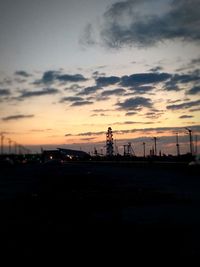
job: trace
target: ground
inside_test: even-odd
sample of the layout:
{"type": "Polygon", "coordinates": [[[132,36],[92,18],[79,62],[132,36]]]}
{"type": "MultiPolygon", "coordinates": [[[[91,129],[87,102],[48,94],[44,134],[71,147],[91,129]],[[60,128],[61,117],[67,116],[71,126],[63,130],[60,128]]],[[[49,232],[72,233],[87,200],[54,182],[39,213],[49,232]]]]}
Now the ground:
{"type": "Polygon", "coordinates": [[[200,183],[198,166],[189,166],[185,163],[133,162],[77,162],[62,164],[56,163],[52,164],[23,164],[1,167],[0,196],[1,220],[0,224],[1,234],[1,243],[5,252],[14,251],[31,255],[37,252],[48,253],[53,253],[57,255],[71,255],[75,252],[77,257],[83,253],[84,257],[91,256],[102,258],[109,255],[116,259],[121,258],[135,257],[142,258],[147,255],[149,258],[168,257],[194,258],[200,256],[200,247],[199,243],[200,235],[200,183]]]}

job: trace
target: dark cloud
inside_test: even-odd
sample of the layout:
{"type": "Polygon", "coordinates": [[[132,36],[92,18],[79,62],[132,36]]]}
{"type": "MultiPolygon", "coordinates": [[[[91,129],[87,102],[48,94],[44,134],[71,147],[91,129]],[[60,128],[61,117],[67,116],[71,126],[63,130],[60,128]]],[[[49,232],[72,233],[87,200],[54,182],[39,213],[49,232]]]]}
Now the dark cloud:
{"type": "Polygon", "coordinates": [[[59,72],[55,71],[46,71],[46,73],[45,71],[41,80],[43,83],[52,83],[56,78],[58,74],[59,76],[59,72]]]}
{"type": "Polygon", "coordinates": [[[164,67],[158,66],[152,68],[148,71],[153,72],[158,72],[164,69],[162,68],[164,67]]]}
{"type": "Polygon", "coordinates": [[[93,137],[90,137],[88,138],[80,138],[80,140],[84,141],[88,141],[88,142],[97,138],[93,137]]]}
{"type": "Polygon", "coordinates": [[[168,101],[167,99],[167,103],[173,104],[176,103],[181,102],[181,99],[175,100],[173,100],[169,99],[168,101]]]}
{"type": "Polygon", "coordinates": [[[156,87],[153,86],[136,86],[132,88],[128,88],[132,91],[134,92],[132,93],[129,94],[128,92],[126,95],[135,94],[145,94],[151,91],[156,87]]]}
{"type": "Polygon", "coordinates": [[[101,131],[99,132],[86,132],[77,134],[77,136],[89,136],[98,135],[102,135],[106,133],[106,131],[101,131]]]}
{"type": "Polygon", "coordinates": [[[95,79],[99,77],[101,77],[107,75],[103,72],[95,71],[92,73],[93,78],[95,78],[95,79]]]}
{"type": "Polygon", "coordinates": [[[198,70],[196,70],[188,74],[176,74],[172,76],[170,81],[175,83],[186,84],[191,82],[195,82],[200,81],[200,74],[198,70]]]}
{"type": "Polygon", "coordinates": [[[71,107],[72,106],[80,106],[93,104],[93,102],[89,101],[79,101],[72,103],[71,107]]]}
{"type": "Polygon", "coordinates": [[[15,75],[21,76],[26,78],[31,76],[31,74],[30,74],[25,71],[17,71],[16,70],[15,75]]]}
{"type": "Polygon", "coordinates": [[[181,119],[192,118],[194,117],[190,115],[189,115],[183,115],[178,117],[181,119]]]}
{"type": "Polygon", "coordinates": [[[73,135],[71,134],[65,134],[66,137],[71,136],[73,135]]]}
{"type": "Polygon", "coordinates": [[[114,110],[108,109],[95,109],[91,111],[96,112],[103,112],[112,111],[114,110]]]}
{"type": "Polygon", "coordinates": [[[87,87],[82,90],[82,91],[77,94],[78,95],[89,95],[95,93],[100,89],[102,88],[98,86],[90,86],[92,87],[87,87]]]}
{"type": "Polygon", "coordinates": [[[195,86],[189,90],[188,91],[187,93],[191,95],[195,95],[200,93],[200,86],[195,86]]]}
{"type": "Polygon", "coordinates": [[[198,108],[191,109],[188,111],[193,112],[200,111],[200,107],[198,108]]]}
{"type": "Polygon", "coordinates": [[[177,82],[172,80],[168,81],[164,84],[163,89],[169,91],[180,91],[181,90],[177,84],[177,82]]]}
{"type": "Polygon", "coordinates": [[[200,64],[200,56],[198,56],[198,57],[193,59],[186,65],[185,65],[175,71],[181,71],[185,70],[192,69],[199,66],[200,64]]]}
{"type": "Polygon", "coordinates": [[[65,90],[77,91],[79,89],[84,88],[78,84],[72,84],[72,85],[64,89],[65,90]]]}
{"type": "Polygon", "coordinates": [[[136,112],[128,112],[124,115],[127,116],[131,116],[139,113],[136,112]]]}
{"type": "Polygon", "coordinates": [[[88,80],[81,74],[70,75],[68,74],[64,74],[62,75],[58,75],[57,74],[56,79],[63,82],[82,82],[88,80]]]}
{"type": "Polygon", "coordinates": [[[150,73],[141,73],[135,74],[128,76],[124,76],[121,78],[121,82],[120,84],[125,87],[130,87],[143,85],[148,84],[153,84],[161,82],[168,80],[171,76],[171,74],[165,73],[156,73],[152,72],[150,73]]]}
{"type": "Polygon", "coordinates": [[[70,102],[83,101],[84,99],[80,97],[74,96],[70,96],[72,97],[64,97],[60,100],[61,104],[63,102],[70,102]]]}
{"type": "Polygon", "coordinates": [[[123,94],[127,91],[125,89],[119,88],[118,89],[108,90],[107,90],[101,93],[103,94],[100,95],[105,96],[109,96],[114,95],[118,96],[121,95],[125,95],[123,94]]]}
{"type": "Polygon", "coordinates": [[[92,114],[91,117],[100,116],[102,117],[109,116],[103,113],[99,113],[101,114],[92,114]]]}
{"type": "Polygon", "coordinates": [[[146,118],[151,119],[157,119],[165,112],[157,110],[153,110],[151,111],[146,113],[145,116],[146,118]]]}
{"type": "Polygon", "coordinates": [[[139,108],[139,109],[143,107],[148,107],[148,108],[152,107],[152,104],[151,99],[142,97],[134,97],[136,98],[131,98],[127,99],[123,102],[115,104],[120,108],[118,109],[130,110],[134,110],[139,108]]]}
{"type": "Polygon", "coordinates": [[[140,124],[152,124],[155,122],[144,122],[130,121],[126,121],[122,122],[116,122],[111,124],[114,125],[125,125],[140,124]]]}
{"type": "Polygon", "coordinates": [[[200,63],[200,57],[196,58],[191,60],[191,64],[196,65],[196,64],[199,65],[200,63]]]}
{"type": "Polygon", "coordinates": [[[200,100],[196,100],[198,101],[194,101],[186,102],[181,104],[173,105],[169,105],[165,108],[173,110],[185,109],[190,108],[194,106],[199,106],[200,104],[200,100]]]}
{"type": "Polygon", "coordinates": [[[10,90],[8,89],[0,89],[0,97],[3,96],[9,96],[10,94],[10,90]]]}
{"type": "Polygon", "coordinates": [[[164,89],[168,91],[177,91],[181,90],[180,87],[181,85],[181,87],[186,84],[192,83],[194,84],[200,82],[200,74],[199,70],[195,70],[191,72],[186,74],[177,74],[171,75],[171,77],[168,81],[167,80],[163,86],[164,89]]]}
{"type": "Polygon", "coordinates": [[[25,91],[27,90],[22,91],[20,96],[18,98],[19,100],[27,98],[29,98],[37,96],[52,95],[59,93],[59,90],[54,88],[44,88],[43,90],[33,91],[25,91]]]}
{"type": "Polygon", "coordinates": [[[72,97],[63,97],[60,101],[61,103],[66,102],[71,102],[71,106],[81,106],[86,105],[93,104],[93,102],[86,100],[83,99],[83,98],[75,96],[70,96],[72,97]]]}
{"type": "Polygon", "coordinates": [[[97,86],[101,86],[104,87],[102,86],[107,86],[115,84],[119,82],[120,82],[120,78],[116,76],[111,76],[107,77],[100,77],[96,78],[96,82],[97,86]]]}
{"type": "Polygon", "coordinates": [[[81,74],[76,74],[72,75],[68,74],[61,74],[61,72],[59,71],[54,71],[50,70],[45,72],[44,73],[41,79],[34,82],[34,84],[48,84],[52,83],[56,81],[65,82],[82,82],[88,80],[81,74]]]}
{"type": "Polygon", "coordinates": [[[4,78],[1,82],[0,80],[0,85],[5,86],[12,85],[13,81],[9,78],[4,78]]]}
{"type": "MultiPolygon", "coordinates": [[[[185,132],[185,127],[189,128],[193,131],[198,132],[200,132],[200,125],[187,125],[183,127],[166,127],[148,128],[143,128],[135,129],[137,128],[132,129],[122,130],[113,130],[113,133],[116,134],[124,134],[140,132],[144,133],[144,134],[148,132],[156,132],[154,133],[162,132],[162,133],[171,131],[170,132],[174,131],[179,132],[185,132]]],[[[77,134],[77,136],[86,136],[101,135],[105,135],[106,133],[106,131],[101,131],[103,132],[86,132],[77,134]]],[[[174,136],[173,137],[174,139],[174,136]]]]}
{"type": "MultiPolygon", "coordinates": [[[[200,34],[199,30],[200,26],[200,15],[199,17],[200,4],[199,0],[186,0],[178,1],[180,0],[165,1],[167,2],[156,0],[140,0],[142,1],[134,0],[128,0],[123,2],[119,2],[112,4],[104,14],[103,18],[104,22],[100,31],[100,40],[107,46],[113,48],[118,48],[124,46],[137,46],[148,47],[167,40],[178,40],[190,42],[200,42],[200,34]],[[167,7],[161,6],[167,3],[169,3],[167,7]]],[[[90,38],[92,38],[92,32],[90,32],[90,38]]]]}
{"type": "Polygon", "coordinates": [[[11,116],[3,117],[2,120],[5,121],[18,120],[27,118],[31,118],[35,116],[33,115],[13,115],[11,116]]]}

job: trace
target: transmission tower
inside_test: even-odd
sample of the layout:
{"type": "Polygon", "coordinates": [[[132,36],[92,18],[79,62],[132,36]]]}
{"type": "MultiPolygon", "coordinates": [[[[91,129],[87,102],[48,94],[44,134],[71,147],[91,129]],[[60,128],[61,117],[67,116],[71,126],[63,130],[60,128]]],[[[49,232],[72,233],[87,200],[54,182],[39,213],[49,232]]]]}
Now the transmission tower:
{"type": "Polygon", "coordinates": [[[108,127],[108,130],[106,134],[106,155],[109,156],[113,156],[113,135],[111,127],[108,127]]]}

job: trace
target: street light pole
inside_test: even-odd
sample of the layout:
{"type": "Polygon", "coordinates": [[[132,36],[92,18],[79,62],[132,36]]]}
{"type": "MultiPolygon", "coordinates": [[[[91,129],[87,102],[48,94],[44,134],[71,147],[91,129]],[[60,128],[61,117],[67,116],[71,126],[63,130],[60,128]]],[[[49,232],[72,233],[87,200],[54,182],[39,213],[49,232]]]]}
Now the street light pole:
{"type": "Polygon", "coordinates": [[[145,159],[146,154],[145,151],[146,153],[145,148],[145,142],[143,142],[143,155],[145,159]]]}
{"type": "Polygon", "coordinates": [[[3,155],[4,151],[3,150],[3,146],[4,136],[1,132],[1,155],[3,155]]]}
{"type": "Polygon", "coordinates": [[[187,128],[185,128],[188,132],[189,133],[190,147],[190,152],[192,156],[193,153],[193,145],[192,134],[192,130],[187,128]]]}
{"type": "Polygon", "coordinates": [[[176,142],[177,152],[177,156],[180,156],[180,148],[178,138],[178,133],[176,133],[176,142]]]}

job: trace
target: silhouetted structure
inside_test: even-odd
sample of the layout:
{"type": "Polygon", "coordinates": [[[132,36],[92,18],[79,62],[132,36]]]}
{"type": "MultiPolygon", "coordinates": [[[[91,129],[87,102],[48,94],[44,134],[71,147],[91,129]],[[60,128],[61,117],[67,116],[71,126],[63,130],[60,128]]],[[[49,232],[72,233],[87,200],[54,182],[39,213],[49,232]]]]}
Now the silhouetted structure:
{"type": "Polygon", "coordinates": [[[113,135],[111,127],[108,127],[108,130],[106,134],[106,155],[109,156],[113,156],[113,135]]]}
{"type": "Polygon", "coordinates": [[[156,157],[157,155],[157,137],[153,137],[154,143],[154,151],[156,157]]]}
{"type": "Polygon", "coordinates": [[[193,145],[192,134],[192,130],[187,128],[184,128],[188,131],[189,135],[190,147],[190,152],[192,156],[193,154],[193,145]]]}
{"type": "Polygon", "coordinates": [[[90,155],[87,153],[83,151],[78,150],[66,149],[62,148],[58,148],[55,150],[43,150],[42,152],[42,156],[43,162],[45,162],[53,160],[61,160],[65,161],[75,159],[86,159],[90,158],[90,155]]]}
{"type": "Polygon", "coordinates": [[[124,145],[124,156],[135,156],[135,154],[130,142],[126,145],[124,145]]]}

